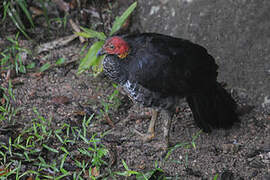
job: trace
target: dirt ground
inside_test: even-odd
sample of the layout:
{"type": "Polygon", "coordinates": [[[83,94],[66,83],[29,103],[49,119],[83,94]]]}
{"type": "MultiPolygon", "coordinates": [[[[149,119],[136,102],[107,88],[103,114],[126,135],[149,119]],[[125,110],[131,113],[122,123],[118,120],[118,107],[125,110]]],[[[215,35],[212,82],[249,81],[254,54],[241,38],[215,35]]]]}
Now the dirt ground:
{"type": "MultiPolygon", "coordinates": [[[[69,61],[74,60],[74,62],[61,67],[54,67],[41,74],[33,72],[16,76],[12,80],[14,83],[14,95],[16,99],[15,105],[22,108],[19,115],[16,118],[16,124],[20,124],[21,128],[29,126],[30,120],[36,117],[33,108],[37,109],[41,115],[47,119],[51,119],[52,126],[59,127],[64,123],[81,124],[81,118],[76,117],[76,112],[83,111],[90,114],[95,113],[93,124],[87,133],[91,133],[95,132],[100,133],[109,131],[102,141],[109,150],[115,161],[112,166],[113,171],[123,171],[124,169],[122,162],[124,159],[130,169],[143,172],[153,169],[157,161],[160,168],[164,170],[165,174],[172,179],[187,179],[185,180],[213,179],[216,174],[219,174],[219,178],[226,180],[232,179],[241,180],[270,180],[270,104],[264,104],[264,106],[256,104],[251,111],[247,111],[243,110],[241,117],[241,123],[228,130],[216,130],[210,134],[202,133],[194,140],[196,147],[177,147],[165,161],[164,150],[159,148],[163,133],[161,115],[156,126],[156,137],[150,142],[145,143],[141,141],[140,137],[134,133],[134,129],[145,133],[149,122],[149,118],[144,118],[138,119],[130,118],[124,123],[129,114],[137,115],[141,115],[150,110],[135,106],[133,106],[132,102],[124,95],[119,94],[116,99],[116,103],[120,103],[111,108],[108,112],[109,119],[101,115],[104,110],[104,103],[112,103],[109,99],[111,94],[116,90],[110,81],[102,75],[94,78],[90,70],[77,76],[78,61],[81,57],[79,54],[83,45],[77,39],[65,46],[42,53],[34,60],[44,63],[44,61],[48,62],[55,63],[58,58],[63,57],[69,61]]],[[[192,142],[192,137],[198,133],[200,129],[194,125],[191,112],[184,100],[179,106],[179,112],[175,115],[171,132],[171,140],[174,144],[188,142],[192,142]]],[[[240,108],[245,109],[246,106],[252,106],[252,100],[248,90],[231,87],[229,90],[237,101],[240,108]]],[[[7,125],[0,121],[2,127],[7,125]]],[[[130,177],[127,179],[135,179],[135,177],[130,177]]]]}

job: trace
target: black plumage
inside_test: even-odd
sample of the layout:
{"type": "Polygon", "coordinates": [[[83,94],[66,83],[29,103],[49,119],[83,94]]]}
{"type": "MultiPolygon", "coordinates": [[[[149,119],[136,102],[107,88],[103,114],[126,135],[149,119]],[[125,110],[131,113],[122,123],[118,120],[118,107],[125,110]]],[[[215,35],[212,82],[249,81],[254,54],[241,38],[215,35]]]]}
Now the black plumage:
{"type": "Polygon", "coordinates": [[[217,72],[218,66],[215,62],[214,58],[210,55],[204,47],[186,40],[159,34],[151,33],[142,33],[144,34],[128,35],[120,37],[129,45],[129,50],[128,55],[124,58],[119,58],[118,55],[109,53],[105,58],[103,64],[105,74],[114,81],[122,86],[132,100],[147,107],[156,107],[164,109],[174,114],[176,104],[181,97],[186,99],[192,111],[196,123],[204,132],[209,132],[214,128],[228,128],[232,126],[234,122],[238,122],[238,118],[235,112],[236,108],[236,104],[230,95],[217,81],[217,72]]]}

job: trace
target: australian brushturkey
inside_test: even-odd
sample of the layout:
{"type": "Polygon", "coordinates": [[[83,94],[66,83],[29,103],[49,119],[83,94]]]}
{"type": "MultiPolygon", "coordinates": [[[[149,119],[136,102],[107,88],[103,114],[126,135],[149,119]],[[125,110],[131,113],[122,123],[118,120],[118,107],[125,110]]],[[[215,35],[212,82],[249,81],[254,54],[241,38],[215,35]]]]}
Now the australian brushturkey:
{"type": "MultiPolygon", "coordinates": [[[[104,45],[98,54],[99,55],[107,54],[103,62],[104,71],[107,76],[123,87],[123,88],[132,100],[147,107],[156,107],[165,110],[167,116],[164,120],[166,123],[164,132],[165,142],[169,144],[169,131],[176,104],[178,100],[185,97],[191,109],[196,124],[205,132],[210,132],[214,128],[229,128],[239,120],[235,112],[236,104],[228,92],[217,81],[217,72],[218,66],[212,56],[208,54],[207,50],[201,46],[193,43],[187,40],[154,33],[144,33],[135,35],[115,36],[107,39],[104,45]]],[[[152,118],[148,132],[150,135],[144,137],[149,139],[153,137],[154,131],[155,118],[152,118]]]]}

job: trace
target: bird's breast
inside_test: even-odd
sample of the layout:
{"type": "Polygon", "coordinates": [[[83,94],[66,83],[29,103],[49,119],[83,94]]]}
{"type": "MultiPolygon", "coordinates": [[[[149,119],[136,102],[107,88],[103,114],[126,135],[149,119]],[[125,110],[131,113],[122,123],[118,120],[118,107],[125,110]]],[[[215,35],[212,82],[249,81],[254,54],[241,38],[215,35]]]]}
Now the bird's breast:
{"type": "Polygon", "coordinates": [[[117,59],[112,56],[106,56],[104,60],[103,61],[103,68],[105,75],[109,77],[109,78],[117,83],[120,83],[121,75],[121,68],[119,63],[117,59]]]}

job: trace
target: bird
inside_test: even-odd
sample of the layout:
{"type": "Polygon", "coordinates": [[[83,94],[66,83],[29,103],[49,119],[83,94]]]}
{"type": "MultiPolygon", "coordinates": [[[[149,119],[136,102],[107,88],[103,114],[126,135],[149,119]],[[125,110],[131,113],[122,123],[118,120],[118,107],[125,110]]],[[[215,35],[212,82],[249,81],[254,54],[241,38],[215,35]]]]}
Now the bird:
{"type": "Polygon", "coordinates": [[[167,148],[170,146],[170,138],[169,138],[172,119],[179,100],[185,98],[192,112],[195,123],[204,132],[209,133],[214,129],[228,129],[232,127],[234,123],[239,122],[238,114],[236,113],[237,105],[235,101],[232,97],[217,80],[218,72],[218,66],[213,58],[203,46],[184,39],[156,33],[140,33],[136,34],[113,36],[105,40],[104,44],[97,54],[97,56],[105,55],[103,61],[103,68],[105,75],[109,77],[112,81],[120,85],[133,102],[143,106],[153,108],[152,113],[152,118],[147,133],[145,134],[135,131],[142,136],[145,141],[152,140],[155,136],[154,130],[158,112],[163,110],[164,114],[163,120],[164,122],[164,142],[167,148]]]}

